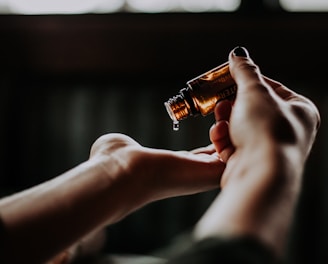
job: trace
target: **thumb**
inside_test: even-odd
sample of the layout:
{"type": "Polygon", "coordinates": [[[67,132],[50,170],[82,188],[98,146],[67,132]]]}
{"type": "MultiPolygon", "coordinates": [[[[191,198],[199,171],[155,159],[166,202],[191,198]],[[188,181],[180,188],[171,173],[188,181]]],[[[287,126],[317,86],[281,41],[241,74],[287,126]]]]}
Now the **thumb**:
{"type": "Polygon", "coordinates": [[[277,109],[278,100],[278,96],[274,94],[272,89],[262,76],[259,68],[250,57],[247,50],[242,47],[238,47],[229,53],[229,70],[237,86],[237,93],[230,119],[230,124],[231,138],[235,147],[240,146],[245,143],[241,136],[241,135],[245,136],[245,131],[252,131],[253,135],[249,135],[248,140],[258,141],[258,137],[254,135],[261,135],[272,128],[272,124],[270,117],[274,118],[275,112],[271,109],[277,109]]]}
{"type": "Polygon", "coordinates": [[[255,92],[263,89],[267,89],[266,84],[263,78],[259,68],[253,61],[250,57],[248,51],[243,47],[237,47],[229,53],[229,67],[231,74],[237,85],[238,89],[238,94],[245,93],[255,92]]]}

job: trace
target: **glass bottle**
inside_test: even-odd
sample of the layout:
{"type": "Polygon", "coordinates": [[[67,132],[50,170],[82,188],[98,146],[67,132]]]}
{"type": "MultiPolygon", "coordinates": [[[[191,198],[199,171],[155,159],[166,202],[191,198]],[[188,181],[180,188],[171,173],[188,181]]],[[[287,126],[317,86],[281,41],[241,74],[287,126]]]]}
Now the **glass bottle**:
{"type": "Polygon", "coordinates": [[[166,102],[164,104],[169,115],[173,122],[173,129],[178,130],[179,121],[190,116],[196,116],[200,114],[204,116],[212,113],[217,102],[221,100],[233,97],[236,93],[237,88],[235,83],[230,74],[228,62],[227,62],[187,82],[187,88],[181,89],[177,95],[172,97],[166,102]]]}

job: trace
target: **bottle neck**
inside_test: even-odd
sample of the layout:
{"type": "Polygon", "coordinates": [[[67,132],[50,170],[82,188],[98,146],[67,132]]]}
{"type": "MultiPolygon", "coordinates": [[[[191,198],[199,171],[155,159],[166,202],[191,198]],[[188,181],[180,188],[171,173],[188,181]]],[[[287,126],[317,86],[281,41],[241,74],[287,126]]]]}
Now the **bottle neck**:
{"type": "Polygon", "coordinates": [[[191,89],[189,88],[183,88],[185,89],[181,89],[179,94],[171,98],[166,102],[165,101],[165,106],[170,117],[173,121],[179,121],[188,117],[189,116],[197,115],[199,113],[196,108],[192,98],[191,93],[190,95],[191,89]]]}

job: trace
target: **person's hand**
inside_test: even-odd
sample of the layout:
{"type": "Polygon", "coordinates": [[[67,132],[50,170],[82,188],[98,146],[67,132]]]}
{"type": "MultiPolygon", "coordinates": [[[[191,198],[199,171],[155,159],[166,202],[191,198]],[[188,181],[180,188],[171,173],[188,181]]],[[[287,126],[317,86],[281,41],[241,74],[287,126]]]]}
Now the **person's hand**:
{"type": "MultiPolygon", "coordinates": [[[[128,136],[121,134],[107,134],[97,139],[92,146],[89,159],[55,178],[22,192],[0,200],[1,220],[6,229],[4,255],[0,255],[0,261],[9,259],[16,263],[21,263],[27,260],[31,263],[55,263],[68,261],[73,258],[79,258],[81,250],[84,246],[88,247],[90,235],[118,221],[139,208],[155,200],[207,191],[219,187],[219,182],[225,166],[212,145],[192,151],[175,151],[147,148],[142,146],[128,136]],[[22,252],[18,256],[15,252],[22,252]],[[32,250],[38,247],[38,251],[32,250]]],[[[101,243],[96,239],[91,250],[83,249],[81,254],[87,254],[95,251],[101,243]]]]}
{"type": "Polygon", "coordinates": [[[233,104],[229,101],[223,101],[217,104],[215,111],[215,115],[216,123],[210,128],[210,138],[221,158],[228,163],[228,167],[221,182],[222,188],[227,182],[230,174],[236,174],[235,169],[240,166],[241,159],[247,152],[248,158],[257,151],[256,150],[266,146],[269,147],[273,145],[277,147],[295,147],[297,150],[294,154],[298,156],[297,162],[303,163],[307,157],[314,141],[320,122],[320,118],[318,110],[314,104],[308,99],[303,96],[292,91],[280,83],[266,77],[262,75],[257,65],[249,58],[248,53],[244,48],[237,48],[235,51],[230,53],[230,61],[229,66],[232,75],[237,84],[238,90],[238,94],[233,104]]]}
{"type": "Polygon", "coordinates": [[[250,58],[247,51],[243,48],[239,47],[229,54],[229,66],[231,74],[237,85],[237,94],[233,103],[226,101],[219,102],[214,111],[216,122],[210,129],[210,138],[222,160],[227,164],[220,183],[222,190],[195,228],[195,238],[200,239],[212,236],[225,236],[229,238],[244,236],[252,236],[268,245],[278,254],[282,254],[292,219],[295,206],[300,188],[304,166],[315,139],[320,122],[320,117],[317,107],[308,99],[290,90],[283,85],[262,75],[258,67],[250,58]]]}
{"type": "MultiPolygon", "coordinates": [[[[109,188],[110,205],[108,205],[109,215],[107,224],[111,224],[118,221],[140,207],[155,200],[201,192],[211,190],[219,187],[219,182],[224,169],[225,165],[218,156],[213,145],[196,149],[191,151],[175,151],[147,148],[142,146],[134,140],[126,135],[115,133],[100,136],[94,143],[91,149],[89,162],[96,177],[105,173],[109,188]]],[[[97,251],[103,243],[103,232],[93,232],[78,241],[65,250],[58,254],[46,263],[50,264],[69,263],[79,258],[97,251]]],[[[106,198],[97,202],[105,203],[106,198]]],[[[92,215],[96,219],[103,216],[92,215]]],[[[108,215],[104,209],[101,214],[108,215]]],[[[80,195],[84,195],[81,191],[80,195]]]]}
{"type": "Polygon", "coordinates": [[[109,179],[115,184],[117,193],[121,193],[120,198],[121,208],[128,210],[122,213],[123,215],[128,212],[155,200],[171,197],[196,193],[211,190],[219,187],[219,182],[225,166],[215,151],[213,145],[191,151],[174,151],[148,148],[141,145],[126,135],[114,133],[102,136],[94,143],[91,150],[90,159],[100,161],[109,179]]]}
{"type": "Polygon", "coordinates": [[[97,231],[117,222],[140,207],[157,200],[176,196],[187,195],[219,188],[219,182],[225,166],[212,145],[192,151],[173,151],[143,147],[127,135],[113,133],[102,136],[95,141],[90,151],[90,158],[84,162],[56,177],[24,191],[0,200],[1,215],[0,220],[6,230],[4,239],[5,247],[0,254],[0,262],[9,259],[16,263],[21,263],[27,260],[31,263],[55,263],[69,261],[82,255],[92,253],[98,249],[101,244],[99,239],[90,240],[97,231]],[[92,247],[87,246],[93,241],[92,247]],[[22,252],[18,256],[15,252],[22,252]],[[88,249],[81,250],[84,246],[88,249]]]}

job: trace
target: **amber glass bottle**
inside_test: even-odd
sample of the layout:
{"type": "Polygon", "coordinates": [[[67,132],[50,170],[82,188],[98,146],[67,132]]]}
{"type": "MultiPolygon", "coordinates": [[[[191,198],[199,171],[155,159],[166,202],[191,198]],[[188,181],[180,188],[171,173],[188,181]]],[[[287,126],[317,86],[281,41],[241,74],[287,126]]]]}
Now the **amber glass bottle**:
{"type": "Polygon", "coordinates": [[[181,120],[191,116],[196,116],[200,114],[204,116],[212,113],[216,103],[221,100],[233,97],[236,93],[237,88],[235,83],[230,74],[228,62],[223,64],[191,80],[187,82],[187,87],[180,90],[178,95],[174,96],[164,103],[168,113],[173,122],[176,124],[181,120]]]}

